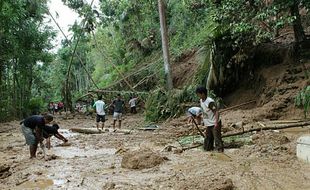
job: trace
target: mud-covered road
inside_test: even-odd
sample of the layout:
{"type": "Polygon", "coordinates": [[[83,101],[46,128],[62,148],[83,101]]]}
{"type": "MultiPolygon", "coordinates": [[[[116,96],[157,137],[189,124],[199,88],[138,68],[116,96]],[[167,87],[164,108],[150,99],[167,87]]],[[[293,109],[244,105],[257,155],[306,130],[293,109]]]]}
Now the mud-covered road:
{"type": "MultiPolygon", "coordinates": [[[[41,159],[30,160],[28,148],[25,144],[24,138],[20,132],[18,122],[13,122],[0,124],[0,147],[1,151],[0,156],[0,189],[127,189],[231,189],[277,189],[281,190],[310,189],[310,165],[298,160],[296,156],[296,140],[300,135],[309,133],[309,127],[297,128],[284,131],[267,131],[251,135],[252,143],[244,145],[239,148],[226,149],[224,154],[213,152],[205,152],[200,148],[187,150],[183,152],[165,149],[166,145],[180,146],[176,140],[176,135],[181,129],[185,131],[186,127],[179,127],[175,124],[183,125],[181,119],[159,124],[160,129],[153,131],[132,130],[130,134],[108,132],[100,134],[83,134],[73,133],[68,130],[72,127],[94,127],[94,119],[79,116],[66,120],[59,116],[56,120],[62,128],[60,132],[69,139],[69,144],[63,146],[62,142],[52,137],[52,149],[47,152],[52,159],[48,161],[41,159]],[[136,151],[139,156],[150,151],[164,159],[156,166],[149,168],[131,169],[122,167],[122,160],[125,155],[136,151]]],[[[124,128],[135,129],[144,125],[142,116],[126,116],[124,123],[124,128]]],[[[110,117],[106,125],[111,125],[112,121],[110,117]]],[[[146,161],[140,159],[141,163],[146,161]]]]}

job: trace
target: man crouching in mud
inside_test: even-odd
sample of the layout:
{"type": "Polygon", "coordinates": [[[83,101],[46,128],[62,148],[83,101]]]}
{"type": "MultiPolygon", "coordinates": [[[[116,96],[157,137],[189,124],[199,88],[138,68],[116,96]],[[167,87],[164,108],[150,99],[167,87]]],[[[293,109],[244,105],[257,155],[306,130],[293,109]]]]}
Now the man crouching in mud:
{"type": "Polygon", "coordinates": [[[42,130],[45,126],[47,124],[53,121],[53,116],[49,114],[45,114],[47,115],[34,115],[29,117],[25,119],[21,122],[21,128],[22,132],[25,137],[26,143],[27,144],[29,145],[30,153],[30,159],[32,159],[36,157],[36,153],[38,145],[38,143],[42,143],[43,140],[42,135],[42,130]]]}
{"type": "Polygon", "coordinates": [[[204,149],[207,151],[217,150],[219,152],[223,152],[223,144],[221,136],[221,123],[218,110],[216,106],[215,102],[212,98],[208,97],[208,92],[206,88],[204,87],[198,87],[196,90],[196,94],[200,99],[200,103],[203,113],[203,122],[206,127],[204,143],[204,149]],[[215,142],[215,148],[214,145],[214,140],[215,142]]]}
{"type": "Polygon", "coordinates": [[[59,126],[58,124],[54,124],[51,126],[45,125],[43,129],[42,128],[43,136],[46,140],[46,145],[49,150],[51,147],[51,145],[50,140],[51,136],[55,136],[57,138],[61,140],[65,143],[69,142],[68,141],[65,137],[58,132],[59,126]]]}

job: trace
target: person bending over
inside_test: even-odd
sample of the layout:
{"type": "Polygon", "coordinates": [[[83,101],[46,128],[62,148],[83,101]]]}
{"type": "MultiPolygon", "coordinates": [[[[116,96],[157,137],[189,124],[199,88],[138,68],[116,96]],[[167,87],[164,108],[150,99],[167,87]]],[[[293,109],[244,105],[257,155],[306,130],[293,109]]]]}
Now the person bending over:
{"type": "Polygon", "coordinates": [[[45,115],[34,115],[29,117],[25,119],[20,123],[21,125],[21,129],[26,141],[26,144],[29,145],[30,155],[30,159],[35,158],[37,149],[39,143],[42,143],[43,140],[42,135],[42,130],[45,126],[47,124],[53,121],[53,116],[49,114],[45,115]]]}

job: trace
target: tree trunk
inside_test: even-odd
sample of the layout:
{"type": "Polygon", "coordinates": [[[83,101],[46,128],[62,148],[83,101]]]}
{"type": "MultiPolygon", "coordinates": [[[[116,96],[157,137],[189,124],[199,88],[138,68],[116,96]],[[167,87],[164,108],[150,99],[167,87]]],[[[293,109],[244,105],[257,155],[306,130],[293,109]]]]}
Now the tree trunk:
{"type": "Polygon", "coordinates": [[[170,57],[169,52],[168,37],[166,24],[165,13],[165,6],[163,2],[163,0],[158,0],[159,13],[160,19],[161,32],[162,42],[163,55],[164,61],[164,65],[165,73],[167,81],[167,86],[169,91],[173,89],[173,85],[172,78],[170,70],[170,57]]]}
{"type": "Polygon", "coordinates": [[[291,15],[291,16],[295,16],[296,18],[293,23],[293,26],[295,38],[296,42],[299,43],[305,40],[306,37],[304,32],[300,16],[299,12],[299,8],[300,0],[294,0],[292,6],[290,7],[291,15]]]}

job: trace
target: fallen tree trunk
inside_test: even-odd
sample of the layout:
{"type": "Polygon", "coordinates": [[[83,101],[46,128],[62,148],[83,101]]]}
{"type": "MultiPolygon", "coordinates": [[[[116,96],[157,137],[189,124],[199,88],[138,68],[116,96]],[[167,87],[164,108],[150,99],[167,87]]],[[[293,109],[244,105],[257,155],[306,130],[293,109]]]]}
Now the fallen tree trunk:
{"type": "Polygon", "coordinates": [[[70,130],[73,132],[75,132],[87,134],[98,134],[110,132],[121,133],[128,134],[133,130],[123,129],[116,129],[116,131],[115,131],[111,128],[112,129],[108,128],[104,128],[102,131],[101,129],[99,130],[95,128],[71,128],[70,130]]]}
{"type": "Polygon", "coordinates": [[[222,135],[223,138],[227,137],[240,135],[251,132],[258,131],[267,130],[271,130],[284,129],[288,128],[301,127],[310,125],[310,121],[308,121],[306,122],[293,123],[289,124],[276,126],[269,126],[257,128],[254,128],[238,132],[233,133],[225,134],[222,135]]]}
{"type": "Polygon", "coordinates": [[[71,128],[70,130],[73,132],[75,132],[87,134],[96,134],[105,133],[105,131],[101,130],[101,131],[97,129],[93,128],[71,128]]]}

